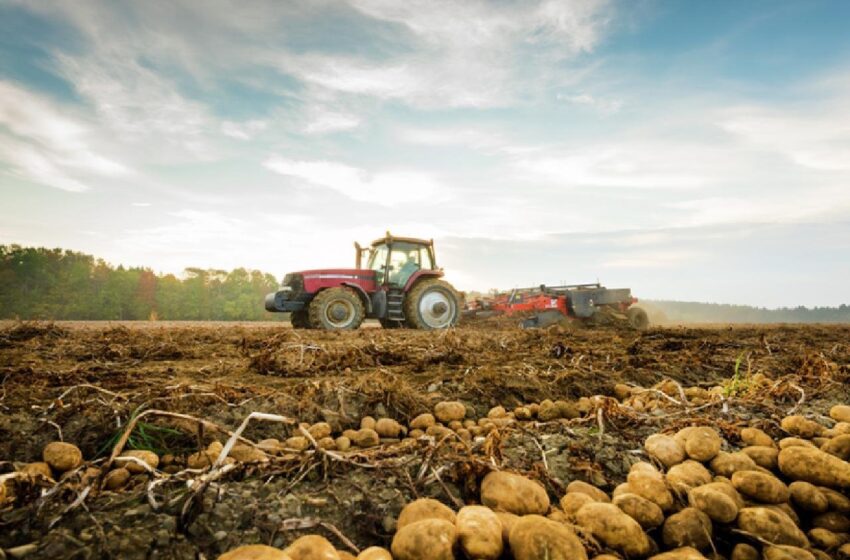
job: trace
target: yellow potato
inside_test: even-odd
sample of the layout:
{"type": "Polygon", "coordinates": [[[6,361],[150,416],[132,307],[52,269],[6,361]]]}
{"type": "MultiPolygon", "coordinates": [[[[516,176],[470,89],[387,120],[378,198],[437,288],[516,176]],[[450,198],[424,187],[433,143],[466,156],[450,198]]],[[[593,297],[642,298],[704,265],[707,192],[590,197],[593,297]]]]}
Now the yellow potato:
{"type": "Polygon", "coordinates": [[[397,522],[397,531],[405,526],[426,519],[441,519],[449,522],[452,524],[456,524],[456,515],[454,511],[442,503],[434,499],[428,498],[421,498],[409,503],[401,510],[397,522]]]}
{"type": "Polygon", "coordinates": [[[819,487],[818,490],[826,497],[829,504],[829,509],[835,511],[846,513],[850,512],[850,499],[844,494],[830,488],[824,487],[819,487]]]}
{"type": "Polygon", "coordinates": [[[481,484],[481,500],[482,504],[496,510],[506,511],[517,515],[544,514],[548,511],[550,504],[549,496],[541,484],[518,474],[502,471],[494,471],[486,475],[481,484]]]}
{"type": "Polygon", "coordinates": [[[351,439],[352,443],[360,447],[365,448],[377,446],[380,442],[380,437],[374,429],[368,428],[362,428],[357,431],[351,439]]]}
{"type": "Polygon", "coordinates": [[[454,560],[453,550],[456,540],[456,530],[455,525],[443,519],[424,519],[405,526],[396,532],[391,545],[392,556],[396,560],[454,560]]]}
{"type": "Polygon", "coordinates": [[[292,560],[284,551],[265,545],[255,544],[253,545],[244,545],[229,551],[219,556],[217,560],[292,560]]]}
{"type": "Polygon", "coordinates": [[[587,560],[587,554],[581,542],[572,530],[562,524],[538,515],[528,515],[519,518],[514,524],[510,532],[509,542],[512,555],[515,560],[587,560]]]}
{"type": "Polygon", "coordinates": [[[760,507],[750,507],[740,510],[737,520],[738,528],[774,544],[784,544],[803,547],[808,546],[808,540],[804,533],[798,528],[792,519],[785,514],[775,509],[760,507]]]}
{"type": "Polygon", "coordinates": [[[750,446],[742,449],[741,452],[745,454],[752,459],[755,464],[763,468],[770,470],[775,470],[778,465],[778,450],[776,447],[766,446],[750,446]]]}
{"type": "Polygon", "coordinates": [[[587,494],[576,492],[568,492],[560,501],[560,505],[562,509],[567,516],[572,518],[579,509],[585,505],[597,501],[589,495],[587,494]]]}
{"type": "Polygon", "coordinates": [[[42,456],[44,462],[48,464],[54,471],[61,473],[74,469],[80,466],[83,461],[82,454],[79,448],[72,444],[64,442],[53,442],[44,447],[42,456]]]}
{"type": "Polygon", "coordinates": [[[456,523],[457,534],[461,548],[469,558],[473,558],[477,560],[494,560],[500,557],[503,550],[502,525],[497,515],[487,507],[471,505],[462,508],[457,512],[456,523]]]}
{"type": "Polygon", "coordinates": [[[752,545],[744,543],[739,543],[734,548],[731,555],[730,560],[759,560],[760,556],[759,551],[752,545]]]}
{"type": "Polygon", "coordinates": [[[847,535],[841,535],[822,527],[815,527],[809,531],[807,535],[811,544],[817,548],[825,550],[833,550],[844,544],[848,541],[847,535]]]}
{"type": "Polygon", "coordinates": [[[613,504],[599,503],[592,503],[584,506],[575,514],[578,525],[590,531],[594,536],[608,547],[629,556],[641,557],[649,554],[652,549],[652,544],[640,524],[613,504]]]}
{"type": "Polygon", "coordinates": [[[642,497],[635,494],[626,493],[617,496],[612,503],[640,524],[643,529],[648,530],[660,526],[664,520],[664,514],[658,505],[642,497]]]}
{"type": "Polygon", "coordinates": [[[425,430],[430,427],[436,424],[436,419],[432,414],[428,413],[424,413],[417,416],[410,422],[410,428],[415,429],[425,430]]]}
{"type": "Polygon", "coordinates": [[[660,507],[664,512],[673,507],[673,497],[668,488],[663,475],[647,463],[636,463],[632,468],[627,478],[629,488],[631,492],[651,501],[660,507]]]}
{"type": "Polygon", "coordinates": [[[20,468],[20,471],[35,477],[43,477],[49,480],[53,480],[53,475],[49,465],[45,462],[32,462],[34,463],[29,463],[20,468]]]}
{"type": "Polygon", "coordinates": [[[515,522],[521,518],[514,514],[506,512],[495,511],[496,516],[499,518],[502,528],[503,545],[508,545],[510,532],[515,522]]]}
{"type": "Polygon", "coordinates": [[[788,447],[792,447],[797,446],[813,448],[817,447],[810,441],[796,437],[787,437],[779,440],[779,448],[784,449],[788,447]]]}
{"type": "Polygon", "coordinates": [[[662,530],[662,538],[666,547],[684,547],[688,546],[700,549],[708,547],[711,542],[713,531],[711,519],[704,513],[696,508],[688,507],[670,516],[665,520],[662,530]]]}
{"type": "Polygon", "coordinates": [[[697,550],[692,547],[683,547],[651,556],[648,560],[706,560],[706,557],[704,556],[697,550]]]}
{"type": "Polygon", "coordinates": [[[727,477],[731,477],[735,472],[755,469],[756,465],[755,461],[747,454],[742,452],[735,452],[731,453],[721,452],[710,461],[711,470],[717,475],[727,477]]]}
{"type": "Polygon", "coordinates": [[[380,437],[387,438],[397,438],[403,433],[403,427],[396,420],[389,418],[381,418],[376,423],[374,429],[380,437]]]}
{"type": "Polygon", "coordinates": [[[666,481],[670,488],[682,496],[686,495],[693,488],[707,484],[712,481],[711,473],[699,462],[692,460],[688,460],[669,469],[665,476],[666,481]]]}
{"type": "Polygon", "coordinates": [[[816,560],[815,556],[810,552],[804,549],[798,547],[783,545],[777,545],[773,546],[768,546],[763,549],[763,560],[816,560]]]}
{"type": "Polygon", "coordinates": [[[434,415],[439,422],[447,423],[454,420],[463,420],[466,415],[466,408],[464,404],[458,401],[444,401],[436,404],[434,411],[434,415]]]}
{"type": "MultiPolygon", "coordinates": [[[[242,463],[251,464],[269,462],[268,456],[261,450],[248,445],[237,444],[230,450],[229,457],[238,462],[242,463]]],[[[153,467],[156,467],[152,463],[153,457],[149,456],[146,462],[153,467]]],[[[141,467],[136,465],[137,468],[141,469],[141,467]]],[[[128,469],[130,468],[130,464],[128,464],[128,469]]],[[[150,454],[154,456],[155,454],[150,454]]]]}
{"type": "Polygon", "coordinates": [[[664,434],[655,434],[648,437],[645,441],[644,446],[650,456],[655,458],[668,468],[685,460],[686,456],[684,447],[672,437],[664,434]]]}
{"type": "Polygon", "coordinates": [[[844,514],[839,512],[831,511],[816,516],[811,520],[812,526],[827,529],[835,533],[845,533],[850,532],[850,519],[844,514]]]}
{"type": "Polygon", "coordinates": [[[293,560],[340,560],[339,554],[330,542],[326,539],[318,535],[307,535],[299,538],[292,542],[283,552],[293,560]]]}
{"type": "Polygon", "coordinates": [[[129,481],[131,474],[127,468],[118,468],[110,471],[104,478],[104,486],[109,490],[116,490],[121,488],[129,481]]]}
{"type": "Polygon", "coordinates": [[[739,508],[735,501],[711,484],[723,484],[721,483],[714,483],[694,488],[688,493],[689,505],[701,511],[714,521],[721,523],[729,523],[735,520],[737,516],[739,508]]]}
{"type": "Polygon", "coordinates": [[[714,429],[707,427],[698,427],[689,433],[685,441],[685,451],[690,458],[700,462],[706,462],[712,460],[720,451],[722,441],[719,435],[714,429]]]}
{"type": "Polygon", "coordinates": [[[850,423],[850,406],[846,405],[840,405],[840,404],[832,407],[829,412],[830,417],[838,422],[846,422],[850,423]]]}
{"type": "MultiPolygon", "coordinates": [[[[304,451],[310,447],[310,442],[306,437],[302,436],[294,436],[286,439],[282,444],[285,449],[290,449],[298,451],[304,451]]],[[[213,462],[217,456],[217,453],[215,458],[213,456],[213,462]]]]}
{"type": "Polygon", "coordinates": [[[582,493],[591,496],[595,501],[607,503],[611,502],[611,498],[602,490],[586,482],[578,480],[574,480],[567,485],[567,493],[582,493]]]}
{"type": "Polygon", "coordinates": [[[393,560],[390,552],[384,548],[376,546],[372,546],[361,551],[356,560],[393,560]]]}
{"type": "Polygon", "coordinates": [[[741,493],[760,503],[767,504],[776,504],[787,502],[790,498],[790,492],[787,486],[775,476],[756,471],[740,471],[733,474],[731,480],[734,487],[741,493]]]}
{"type": "Polygon", "coordinates": [[[804,481],[794,481],[789,486],[790,496],[793,504],[797,507],[805,511],[813,513],[821,513],[826,512],[829,508],[829,502],[826,496],[822,491],[812,484],[804,481]]]}
{"type": "Polygon", "coordinates": [[[318,440],[332,435],[332,428],[329,423],[325,422],[321,422],[314,424],[308,428],[308,431],[313,438],[318,440]]]}
{"type": "Polygon", "coordinates": [[[846,461],[850,458],[850,436],[849,434],[835,436],[834,438],[827,440],[825,444],[821,446],[822,450],[843,460],[846,461]]]}
{"type": "Polygon", "coordinates": [[[747,446],[757,446],[776,447],[776,444],[772,438],[765,432],[757,428],[752,427],[742,428],[740,433],[741,439],[747,446]]]}
{"type": "Polygon", "coordinates": [[[783,475],[792,480],[802,480],[816,485],[834,488],[850,488],[850,464],[819,449],[795,446],[781,449],[778,459],[779,468],[783,475]]]}
{"type": "Polygon", "coordinates": [[[823,426],[800,415],[793,415],[784,418],[781,422],[781,428],[791,435],[806,439],[810,439],[814,437],[822,435],[825,430],[823,426]]]}

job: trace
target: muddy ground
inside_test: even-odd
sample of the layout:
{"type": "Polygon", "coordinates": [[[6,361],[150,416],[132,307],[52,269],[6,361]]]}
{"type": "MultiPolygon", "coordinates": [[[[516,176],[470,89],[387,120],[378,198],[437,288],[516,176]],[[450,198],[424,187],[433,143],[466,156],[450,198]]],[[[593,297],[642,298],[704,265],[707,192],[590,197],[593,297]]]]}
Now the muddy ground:
{"type": "MultiPolygon", "coordinates": [[[[704,406],[690,406],[675,398],[652,410],[634,411],[607,400],[577,419],[526,424],[489,433],[485,440],[468,444],[427,438],[385,443],[376,448],[337,455],[311,451],[281,456],[267,465],[239,465],[198,492],[189,492],[186,480],[135,475],[127,488],[118,492],[99,491],[94,471],[58,485],[40,483],[0,511],[0,548],[27,552],[30,558],[212,558],[240,543],[260,542],[280,546],[309,531],[324,534],[341,549],[389,544],[400,507],[415,497],[431,496],[453,505],[476,500],[480,478],[495,466],[522,472],[541,480],[556,499],[572,479],[588,480],[608,490],[623,481],[630,465],[644,457],[640,444],[648,434],[692,424],[715,425],[734,443],[737,425],[754,420],[769,432],[779,432],[777,421],[791,410],[814,413],[850,399],[850,326],[793,326],[653,329],[643,332],[607,328],[522,331],[505,322],[485,323],[444,332],[368,329],[343,333],[292,330],[281,325],[199,324],[184,325],[14,324],[0,325],[0,474],[40,459],[44,445],[60,439],[77,444],[94,467],[105,463],[132,418],[145,411],[163,411],[206,420],[210,424],[147,413],[130,435],[125,447],[147,449],[179,459],[215,440],[224,442],[251,412],[264,412],[303,422],[327,421],[337,430],[358,427],[361,416],[392,417],[404,424],[442,400],[461,400],[476,419],[498,404],[510,409],[525,403],[611,394],[617,382],[648,387],[670,378],[687,387],[723,387],[727,398],[704,406]],[[755,375],[771,381],[767,386],[750,384],[755,375]]],[[[254,443],[266,438],[284,439],[298,430],[292,423],[252,421],[241,435],[254,443]]]]}

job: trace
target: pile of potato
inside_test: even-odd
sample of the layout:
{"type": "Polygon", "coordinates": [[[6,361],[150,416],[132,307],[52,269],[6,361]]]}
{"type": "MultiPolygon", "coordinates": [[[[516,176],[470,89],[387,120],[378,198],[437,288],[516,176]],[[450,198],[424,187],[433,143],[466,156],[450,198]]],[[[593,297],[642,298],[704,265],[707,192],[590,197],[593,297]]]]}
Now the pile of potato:
{"type": "MultiPolygon", "coordinates": [[[[711,426],[689,426],[673,434],[654,434],[644,441],[649,460],[633,464],[626,480],[610,494],[586,482],[572,481],[556,505],[540,483],[518,474],[495,470],[484,477],[480,486],[480,504],[470,504],[456,511],[429,497],[411,502],[400,513],[390,551],[372,547],[356,558],[410,560],[478,559],[561,560],[648,558],[654,560],[723,559],[732,560],[783,560],[850,559],[850,462],[850,406],[838,405],[829,412],[835,423],[830,427],[798,415],[786,417],[780,424],[787,436],[777,442],[761,429],[750,427],[740,430],[741,449],[733,449],[711,426]]],[[[283,551],[269,549],[258,555],[243,546],[222,558],[338,559],[352,557],[322,540],[321,546],[302,556],[306,549],[293,546],[283,551]]]]}

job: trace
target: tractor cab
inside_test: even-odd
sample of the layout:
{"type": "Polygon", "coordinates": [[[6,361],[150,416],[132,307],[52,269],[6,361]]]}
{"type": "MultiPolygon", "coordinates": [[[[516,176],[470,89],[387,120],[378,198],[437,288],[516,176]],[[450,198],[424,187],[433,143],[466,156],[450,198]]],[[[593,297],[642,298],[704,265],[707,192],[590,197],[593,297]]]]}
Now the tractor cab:
{"type": "Polygon", "coordinates": [[[388,233],[386,237],[376,240],[368,248],[364,248],[355,242],[356,254],[356,268],[361,270],[365,259],[366,269],[375,271],[376,284],[400,288],[404,288],[415,274],[420,271],[437,270],[435,263],[433,240],[426,240],[411,238],[393,237],[388,233]]]}

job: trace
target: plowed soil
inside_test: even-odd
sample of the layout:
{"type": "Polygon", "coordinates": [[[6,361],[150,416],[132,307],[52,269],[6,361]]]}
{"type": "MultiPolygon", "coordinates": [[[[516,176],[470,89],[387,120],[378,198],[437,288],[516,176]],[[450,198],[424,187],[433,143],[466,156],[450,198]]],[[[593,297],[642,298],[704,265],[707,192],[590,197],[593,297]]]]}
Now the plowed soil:
{"type": "MultiPolygon", "coordinates": [[[[371,329],[340,333],[295,330],[278,325],[204,324],[77,325],[73,324],[8,324],[0,329],[0,474],[13,471],[19,463],[39,461],[45,444],[61,439],[76,444],[95,467],[104,464],[132,417],[149,410],[183,414],[210,424],[149,413],[125,445],[180,457],[228,437],[222,430],[234,431],[253,411],[278,415],[300,422],[328,421],[336,430],[358,427],[362,416],[391,417],[403,424],[443,400],[461,400],[476,419],[498,404],[509,410],[525,403],[611,394],[617,382],[648,387],[670,378],[684,387],[725,387],[730,398],[715,406],[693,407],[671,398],[670,406],[638,412],[606,404],[578,418],[492,432],[483,444],[472,446],[430,440],[387,442],[376,448],[342,454],[308,453],[286,456],[262,466],[239,464],[199,492],[188,492],[186,481],[137,476],[120,492],[101,491],[86,477],[61,485],[40,484],[0,511],[0,546],[6,550],[27,545],[30,558],[80,557],[212,558],[240,543],[260,542],[280,546],[309,531],[324,534],[340,548],[388,544],[399,509],[416,496],[433,496],[451,505],[475,499],[479,480],[494,464],[541,479],[555,498],[572,479],[588,480],[609,490],[622,481],[631,463],[641,458],[641,444],[646,435],[690,423],[713,424],[734,440],[736,425],[757,418],[768,432],[779,430],[776,421],[790,411],[828,410],[829,403],[848,402],[847,376],[850,372],[850,326],[667,328],[639,332],[609,328],[524,331],[496,322],[441,332],[371,329]],[[774,382],[768,390],[751,391],[747,384],[757,373],[774,382]]],[[[284,439],[297,431],[295,424],[259,420],[250,421],[242,436],[255,443],[266,438],[284,439]]]]}

